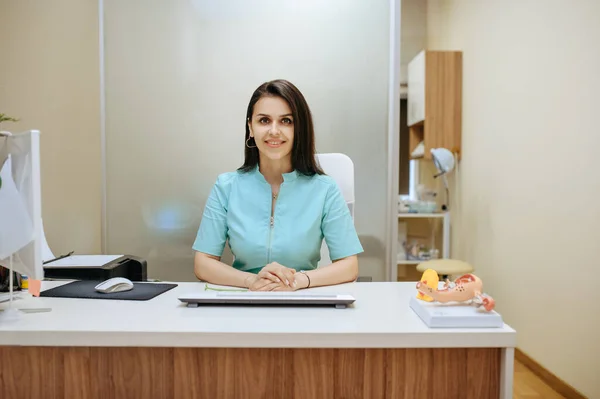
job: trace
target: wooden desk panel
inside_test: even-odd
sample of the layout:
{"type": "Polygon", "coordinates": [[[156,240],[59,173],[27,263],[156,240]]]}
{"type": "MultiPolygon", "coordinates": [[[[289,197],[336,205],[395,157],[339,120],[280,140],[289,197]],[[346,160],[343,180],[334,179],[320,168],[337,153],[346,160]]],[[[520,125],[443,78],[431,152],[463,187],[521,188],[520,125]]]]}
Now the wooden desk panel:
{"type": "Polygon", "coordinates": [[[36,347],[12,346],[0,348],[0,391],[3,397],[12,399],[27,398],[195,398],[327,398],[462,398],[498,398],[500,394],[500,348],[402,349],[348,349],[222,348],[98,347],[36,347]]]}

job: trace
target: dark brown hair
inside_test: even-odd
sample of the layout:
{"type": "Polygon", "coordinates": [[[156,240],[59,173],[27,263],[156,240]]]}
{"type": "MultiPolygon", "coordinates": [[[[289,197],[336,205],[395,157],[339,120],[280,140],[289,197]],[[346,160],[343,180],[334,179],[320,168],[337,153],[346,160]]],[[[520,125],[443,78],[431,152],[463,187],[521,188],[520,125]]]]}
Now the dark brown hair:
{"type": "Polygon", "coordinates": [[[263,83],[254,92],[248,105],[245,127],[245,161],[243,165],[238,170],[247,172],[255,168],[259,163],[259,149],[252,145],[253,139],[249,141],[251,148],[246,147],[246,143],[250,136],[250,132],[248,124],[251,119],[256,102],[263,97],[268,96],[274,96],[279,97],[287,102],[291,110],[294,123],[294,137],[291,155],[291,160],[292,168],[303,175],[312,176],[316,174],[324,174],[316,159],[315,139],[312,116],[308,105],[302,93],[290,81],[280,79],[263,83]]]}

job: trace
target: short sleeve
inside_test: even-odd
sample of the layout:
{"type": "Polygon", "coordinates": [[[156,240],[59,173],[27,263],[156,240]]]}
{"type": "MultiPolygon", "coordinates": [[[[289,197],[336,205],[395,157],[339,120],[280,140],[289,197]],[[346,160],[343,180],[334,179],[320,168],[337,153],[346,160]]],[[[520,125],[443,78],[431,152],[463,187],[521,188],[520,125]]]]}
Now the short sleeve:
{"type": "Polygon", "coordinates": [[[225,247],[228,235],[227,216],[228,192],[228,185],[223,176],[219,176],[211,191],[206,203],[197,235],[192,248],[196,251],[215,256],[221,256],[225,247]]]}
{"type": "Polygon", "coordinates": [[[329,186],[325,201],[324,213],[322,223],[322,230],[324,238],[329,250],[330,258],[333,261],[363,252],[363,249],[357,234],[350,211],[346,202],[343,197],[339,188],[333,181],[329,186]]]}

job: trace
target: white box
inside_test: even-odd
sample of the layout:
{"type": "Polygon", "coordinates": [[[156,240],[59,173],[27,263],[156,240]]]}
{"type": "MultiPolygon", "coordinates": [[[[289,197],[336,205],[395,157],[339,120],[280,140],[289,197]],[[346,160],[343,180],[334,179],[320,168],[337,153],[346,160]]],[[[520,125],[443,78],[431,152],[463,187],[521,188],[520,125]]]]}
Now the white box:
{"type": "Polygon", "coordinates": [[[474,305],[454,303],[448,303],[428,302],[417,299],[416,295],[410,298],[410,307],[423,321],[429,328],[499,328],[503,327],[504,323],[501,315],[495,311],[489,312],[482,308],[478,308],[474,305]]]}

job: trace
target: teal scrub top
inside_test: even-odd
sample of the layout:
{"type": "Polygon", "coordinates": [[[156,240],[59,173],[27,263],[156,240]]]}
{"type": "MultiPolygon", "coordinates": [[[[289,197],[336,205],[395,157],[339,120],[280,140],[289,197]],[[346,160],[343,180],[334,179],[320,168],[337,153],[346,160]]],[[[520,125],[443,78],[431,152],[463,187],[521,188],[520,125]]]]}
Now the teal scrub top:
{"type": "Polygon", "coordinates": [[[349,209],[335,181],[327,175],[306,176],[295,171],[283,175],[283,182],[276,200],[273,220],[271,220],[272,194],[271,187],[257,167],[248,172],[236,171],[219,175],[208,198],[193,247],[197,251],[220,257],[228,241],[234,257],[233,267],[239,270],[256,273],[269,263],[275,262],[298,271],[315,269],[320,259],[320,249],[324,238],[332,261],[363,252],[349,209]]]}

